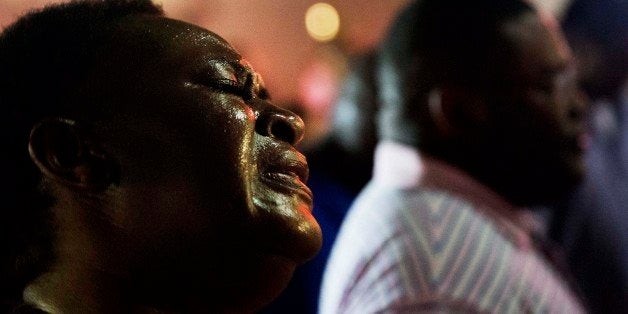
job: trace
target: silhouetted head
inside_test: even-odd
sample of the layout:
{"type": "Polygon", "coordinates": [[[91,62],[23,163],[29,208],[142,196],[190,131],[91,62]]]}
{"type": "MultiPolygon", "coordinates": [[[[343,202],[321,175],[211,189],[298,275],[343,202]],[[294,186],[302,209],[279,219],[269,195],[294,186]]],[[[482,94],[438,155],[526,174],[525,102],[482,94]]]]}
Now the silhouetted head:
{"type": "Polygon", "coordinates": [[[381,138],[415,146],[425,153],[445,160],[463,169],[516,204],[525,205],[551,200],[566,191],[582,177],[582,152],[584,143],[583,102],[579,96],[572,58],[554,19],[521,1],[484,0],[480,1],[445,0],[426,0],[412,3],[397,19],[381,49],[380,58],[380,91],[382,107],[379,122],[381,138]]]}
{"type": "Polygon", "coordinates": [[[377,58],[375,50],[355,57],[350,62],[348,75],[344,81],[336,104],[331,134],[347,151],[357,155],[372,155],[377,138],[376,125],[375,121],[379,106],[379,102],[377,82],[375,75],[377,58]]]}
{"type": "Polygon", "coordinates": [[[0,102],[3,106],[2,135],[8,145],[2,160],[13,186],[3,191],[6,204],[2,216],[2,297],[19,299],[26,285],[25,301],[45,310],[62,311],[68,305],[85,307],[72,310],[131,310],[124,306],[176,310],[253,310],[269,302],[285,287],[296,265],[312,257],[320,246],[320,229],[311,214],[312,196],[305,184],[308,170],[304,157],[294,148],[304,133],[300,117],[272,105],[260,75],[222,38],[202,28],[167,18],[149,1],[119,1],[81,1],[50,7],[26,16],[5,30],[0,39],[0,102]],[[60,288],[79,293],[71,299],[58,296],[60,288]],[[88,304],[88,300],[104,296],[110,304],[88,304]],[[95,288],[72,284],[99,281],[95,288]]]}
{"type": "Polygon", "coordinates": [[[572,47],[578,62],[582,87],[592,99],[606,98],[613,101],[619,97],[628,79],[628,1],[622,0],[574,0],[569,6],[561,23],[565,32],[567,39],[572,47]]]}
{"type": "Polygon", "coordinates": [[[373,156],[377,140],[376,118],[379,108],[378,90],[375,75],[376,53],[372,51],[364,54],[352,57],[349,67],[349,73],[344,81],[339,95],[335,105],[332,127],[325,141],[320,145],[308,151],[308,157],[311,162],[313,171],[323,173],[344,187],[357,194],[370,179],[373,166],[373,156]]]}

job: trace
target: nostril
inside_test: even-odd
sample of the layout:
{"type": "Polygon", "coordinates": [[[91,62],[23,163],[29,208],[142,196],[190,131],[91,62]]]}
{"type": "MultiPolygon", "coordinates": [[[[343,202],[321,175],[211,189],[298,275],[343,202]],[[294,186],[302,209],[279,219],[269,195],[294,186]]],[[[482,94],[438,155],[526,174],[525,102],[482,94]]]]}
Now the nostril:
{"type": "Polygon", "coordinates": [[[298,135],[298,130],[296,130],[295,121],[291,121],[291,117],[287,117],[279,114],[271,114],[258,118],[256,129],[259,134],[283,141],[294,145],[299,140],[298,135]]]}
{"type": "Polygon", "coordinates": [[[269,135],[274,138],[279,139],[286,142],[291,143],[295,143],[296,133],[291,124],[288,123],[282,119],[275,119],[275,121],[269,125],[269,135]]]}

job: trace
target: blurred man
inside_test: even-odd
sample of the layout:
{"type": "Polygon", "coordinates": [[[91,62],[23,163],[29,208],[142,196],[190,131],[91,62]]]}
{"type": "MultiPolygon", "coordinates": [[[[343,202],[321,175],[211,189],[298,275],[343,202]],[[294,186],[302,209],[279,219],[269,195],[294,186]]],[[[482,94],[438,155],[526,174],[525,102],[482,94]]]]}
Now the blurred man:
{"type": "Polygon", "coordinates": [[[573,188],[583,176],[583,152],[585,144],[583,102],[579,99],[572,57],[553,18],[539,13],[523,1],[498,1],[426,0],[415,3],[405,11],[393,28],[382,55],[382,109],[379,122],[380,140],[376,151],[374,177],[356,201],[340,231],[324,277],[321,302],[321,313],[413,312],[437,310],[475,312],[583,312],[583,307],[553,260],[544,253],[547,247],[537,240],[535,219],[523,207],[550,202],[573,188]],[[400,49],[410,51],[408,59],[398,59],[400,49]],[[385,92],[387,87],[396,88],[394,92],[385,92]]]}
{"type": "Polygon", "coordinates": [[[568,200],[557,206],[551,230],[557,241],[565,246],[567,259],[592,311],[601,313],[618,312],[628,312],[628,216],[628,99],[627,95],[628,61],[628,0],[576,0],[569,7],[562,22],[568,40],[578,61],[582,86],[593,102],[590,124],[592,135],[591,148],[586,157],[587,169],[586,180],[568,200]]]}

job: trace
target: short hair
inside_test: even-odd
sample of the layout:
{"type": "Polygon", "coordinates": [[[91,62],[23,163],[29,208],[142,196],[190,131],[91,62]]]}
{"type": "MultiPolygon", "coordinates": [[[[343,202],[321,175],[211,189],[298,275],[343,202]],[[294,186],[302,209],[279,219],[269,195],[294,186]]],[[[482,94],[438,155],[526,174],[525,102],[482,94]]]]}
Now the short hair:
{"type": "MultiPolygon", "coordinates": [[[[382,108],[379,124],[385,130],[380,129],[380,136],[387,138],[385,128],[390,128],[391,122],[386,120],[399,113],[407,115],[406,119],[416,119],[426,101],[427,93],[433,88],[441,84],[454,84],[474,89],[479,92],[491,92],[495,86],[503,82],[504,72],[512,60],[513,52],[504,42],[506,38],[500,31],[499,26],[526,12],[533,12],[533,8],[523,0],[416,0],[403,10],[392,25],[386,38],[379,47],[379,80],[382,108]]],[[[408,141],[416,141],[419,131],[400,124],[400,127],[407,127],[408,141]]]]}
{"type": "MultiPolygon", "coordinates": [[[[532,9],[525,2],[518,0],[484,0],[478,1],[444,0],[433,1],[427,0],[419,11],[415,26],[418,32],[416,49],[425,60],[422,67],[435,83],[455,83],[475,87],[488,83],[494,83],[495,74],[501,74],[500,68],[505,64],[494,61],[506,60],[511,56],[502,43],[504,39],[500,30],[499,26],[532,9]]],[[[504,81],[501,77],[497,81],[504,81]]]]}
{"type": "Polygon", "coordinates": [[[67,103],[77,95],[76,87],[95,67],[101,47],[113,38],[114,23],[125,17],[140,15],[163,15],[162,9],[148,0],[77,0],[66,3],[54,5],[26,14],[0,34],[0,107],[2,111],[0,123],[0,134],[6,146],[0,158],[4,178],[10,185],[1,191],[3,204],[0,217],[0,311],[7,310],[21,301],[21,295],[25,285],[47,270],[54,258],[53,245],[55,229],[49,207],[55,202],[42,187],[42,175],[30,159],[27,149],[30,131],[34,124],[45,117],[61,115],[69,109],[67,103]]]}

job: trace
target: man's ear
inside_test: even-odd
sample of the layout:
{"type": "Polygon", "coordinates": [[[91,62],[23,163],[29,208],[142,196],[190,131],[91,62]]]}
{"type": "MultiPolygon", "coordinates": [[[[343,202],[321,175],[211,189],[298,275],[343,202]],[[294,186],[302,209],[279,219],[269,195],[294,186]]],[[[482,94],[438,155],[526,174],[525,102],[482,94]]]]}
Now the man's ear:
{"type": "Polygon", "coordinates": [[[45,176],[55,181],[70,187],[82,189],[97,190],[102,190],[117,181],[117,168],[110,158],[98,150],[95,141],[79,128],[75,121],[61,118],[46,119],[36,124],[31,131],[29,143],[29,150],[31,158],[45,176]]]}
{"type": "Polygon", "coordinates": [[[489,111],[486,101],[477,92],[460,86],[448,85],[437,89],[430,91],[428,102],[429,110],[436,127],[446,136],[461,134],[474,130],[489,122],[489,111]]]}

